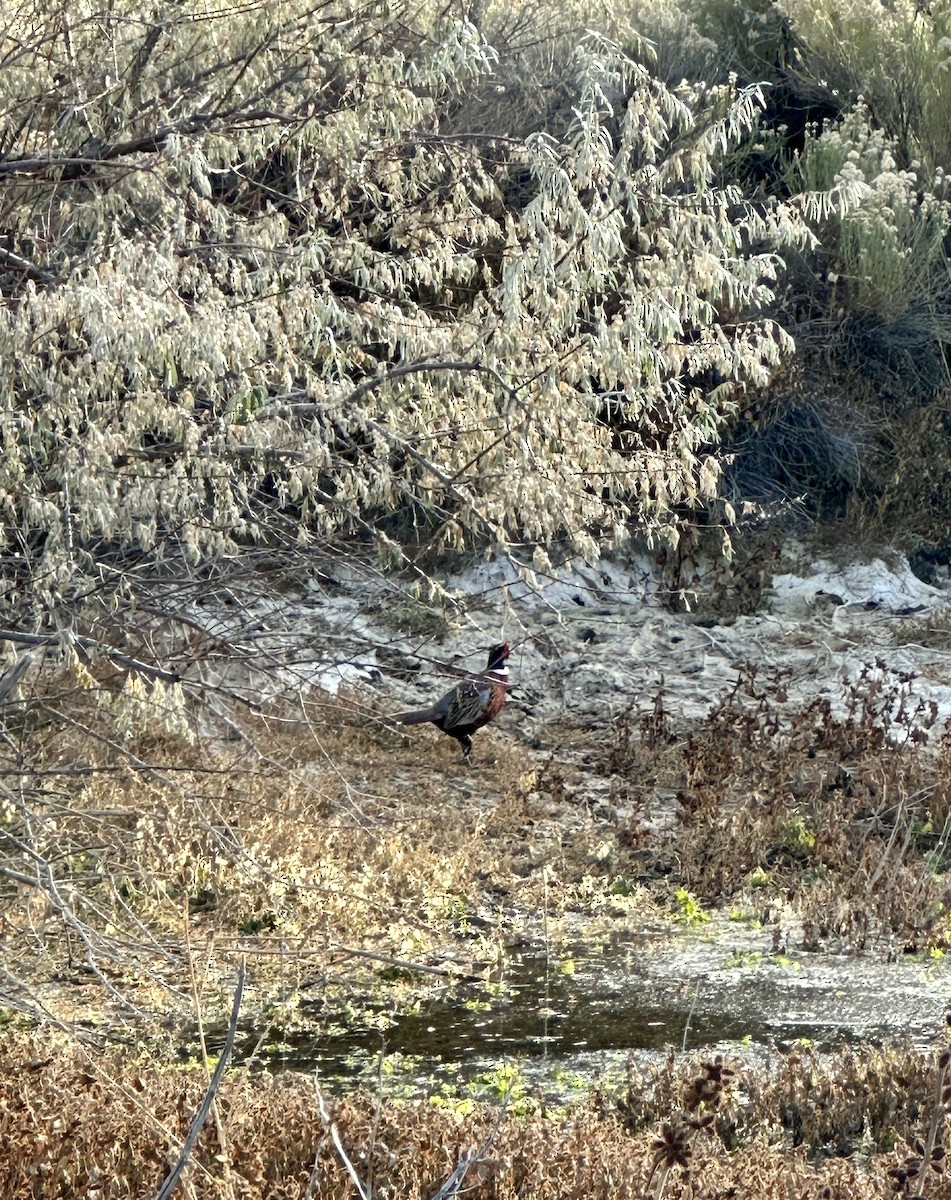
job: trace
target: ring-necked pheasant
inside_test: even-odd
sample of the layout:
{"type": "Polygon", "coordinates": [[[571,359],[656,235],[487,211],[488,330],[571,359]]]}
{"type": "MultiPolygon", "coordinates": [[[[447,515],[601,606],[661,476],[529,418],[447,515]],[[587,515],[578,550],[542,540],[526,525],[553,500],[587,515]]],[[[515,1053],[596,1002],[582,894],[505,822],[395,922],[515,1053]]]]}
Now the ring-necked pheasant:
{"type": "Polygon", "coordinates": [[[407,725],[431,722],[442,731],[460,742],[463,749],[463,758],[468,760],[472,749],[472,734],[497,716],[506,702],[509,673],[505,663],[511,651],[508,642],[491,647],[486,670],[478,679],[466,680],[458,684],[428,708],[399,714],[393,719],[407,725]]]}

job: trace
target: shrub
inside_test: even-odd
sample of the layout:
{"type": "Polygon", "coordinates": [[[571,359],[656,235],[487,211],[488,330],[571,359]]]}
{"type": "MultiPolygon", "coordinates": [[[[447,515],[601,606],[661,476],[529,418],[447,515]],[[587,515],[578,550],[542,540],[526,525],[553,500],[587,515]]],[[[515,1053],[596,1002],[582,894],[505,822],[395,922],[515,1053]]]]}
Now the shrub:
{"type": "Polygon", "coordinates": [[[763,385],[790,344],[776,325],[759,316],[780,266],[775,250],[805,232],[792,212],[752,205],[716,182],[720,160],[755,124],[759,96],[729,86],[673,92],[614,43],[590,34],[564,60],[569,117],[523,139],[444,133],[467,91],[491,80],[498,56],[474,28],[422,10],[413,29],[371,7],[359,14],[286,2],[211,19],[189,3],[154,23],[116,10],[108,20],[78,19],[62,37],[59,9],[7,24],[7,45],[20,40],[0,87],[9,130],[0,174],[9,184],[0,339],[2,551],[37,593],[63,595],[102,560],[122,563],[129,554],[206,561],[248,541],[296,542],[358,534],[402,562],[398,543],[424,536],[435,546],[541,544],[566,536],[578,551],[595,553],[597,536],[636,520],[649,530],[673,530],[677,506],[700,507],[715,493],[720,468],[709,451],[739,389],[763,385]]]}
{"type": "Polygon", "coordinates": [[[919,158],[930,172],[938,167],[948,170],[951,159],[951,76],[948,69],[951,58],[951,15],[946,4],[925,6],[906,0],[885,4],[872,0],[858,5],[850,0],[823,0],[818,5],[804,0],[783,0],[783,7],[804,46],[804,57],[814,73],[820,74],[844,96],[864,96],[876,126],[895,144],[898,163],[904,169],[919,158]]]}

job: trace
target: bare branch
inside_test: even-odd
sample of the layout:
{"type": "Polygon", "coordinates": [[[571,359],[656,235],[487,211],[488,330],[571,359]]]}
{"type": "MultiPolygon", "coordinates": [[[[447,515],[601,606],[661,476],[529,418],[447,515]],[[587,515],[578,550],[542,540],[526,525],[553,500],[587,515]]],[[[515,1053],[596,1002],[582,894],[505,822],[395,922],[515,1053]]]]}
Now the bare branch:
{"type": "Polygon", "coordinates": [[[23,676],[36,661],[37,656],[34,652],[29,651],[18,659],[0,678],[0,702],[6,699],[23,676]]]}
{"type": "Polygon", "coordinates": [[[370,1200],[370,1193],[360,1178],[351,1159],[344,1149],[336,1124],[332,1119],[327,1108],[319,1083],[315,1080],[315,1087],[318,1098],[321,1119],[332,1140],[337,1153],[351,1178],[361,1200],[370,1200]]]}
{"type": "MultiPolygon", "coordinates": [[[[35,282],[46,284],[58,283],[58,277],[44,268],[33,263],[10,250],[0,248],[0,265],[4,266],[13,271],[19,272],[35,282]]],[[[4,163],[0,162],[0,173],[4,163]]]]}
{"type": "MultiPolygon", "coordinates": [[[[173,683],[181,682],[181,674],[142,661],[124,653],[97,640],[86,636],[71,636],[72,643],[85,651],[97,652],[117,663],[150,677],[173,683]]],[[[0,628],[0,641],[6,641],[16,644],[35,646],[51,646],[60,644],[63,634],[28,634],[0,628]]],[[[0,700],[5,694],[0,690],[0,700]]],[[[4,680],[0,680],[1,690],[4,680]]],[[[26,670],[28,663],[21,670],[26,670]]]]}
{"type": "Polygon", "coordinates": [[[472,1171],[477,1170],[479,1174],[479,1183],[484,1182],[487,1176],[498,1168],[497,1160],[488,1158],[488,1153],[500,1127],[501,1113],[495,1125],[481,1145],[469,1151],[440,1188],[432,1195],[431,1200],[452,1200],[459,1196],[467,1175],[472,1171]]]}
{"type": "Polygon", "coordinates": [[[188,1162],[204,1123],[210,1111],[233,1050],[245,983],[246,963],[243,957],[239,967],[231,1015],[224,1045],[204,1098],[193,1120],[178,1160],[156,1195],[156,1200],[168,1200],[175,1188],[188,1162]]]}

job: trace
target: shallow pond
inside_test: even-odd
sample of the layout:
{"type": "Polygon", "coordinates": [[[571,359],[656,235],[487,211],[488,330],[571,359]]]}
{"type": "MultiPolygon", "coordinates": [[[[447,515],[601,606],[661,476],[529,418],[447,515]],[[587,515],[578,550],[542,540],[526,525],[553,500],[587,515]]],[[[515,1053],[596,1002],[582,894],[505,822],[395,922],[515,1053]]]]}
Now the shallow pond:
{"type": "MultiPolygon", "coordinates": [[[[656,1054],[669,1047],[726,1051],[747,1056],[773,1044],[803,1039],[823,1049],[859,1040],[906,1040],[922,1046],[933,1040],[951,998],[951,968],[945,958],[900,957],[891,961],[877,953],[835,956],[800,952],[774,953],[770,935],[729,921],[663,938],[620,937],[601,945],[561,946],[556,957],[540,947],[524,948],[508,960],[497,994],[457,985],[410,1013],[371,1012],[358,1021],[323,1011],[307,1035],[275,1031],[263,1059],[273,1069],[315,1070],[328,1085],[359,1082],[392,1093],[417,1094],[477,1084],[506,1068],[548,1095],[564,1094],[566,1087],[618,1076],[630,1051],[656,1054]]],[[[259,1039],[244,1039],[244,1057],[259,1039]]]]}

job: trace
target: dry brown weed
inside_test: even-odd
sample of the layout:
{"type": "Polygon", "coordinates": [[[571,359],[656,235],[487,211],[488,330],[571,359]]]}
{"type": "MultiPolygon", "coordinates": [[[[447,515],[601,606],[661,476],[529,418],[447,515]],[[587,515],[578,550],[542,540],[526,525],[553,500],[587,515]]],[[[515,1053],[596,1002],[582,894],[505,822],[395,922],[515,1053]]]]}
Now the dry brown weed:
{"type": "MultiPolygon", "coordinates": [[[[466,1194],[507,1200],[567,1200],[592,1196],[642,1198],[646,1195],[691,1198],[839,1197],[868,1200],[890,1194],[889,1172],[903,1157],[868,1146],[862,1155],[810,1160],[805,1144],[795,1148],[778,1121],[749,1128],[730,1143],[721,1126],[701,1119],[711,1097],[693,1107],[700,1128],[687,1153],[672,1157],[662,1183],[656,1169],[662,1147],[677,1142],[682,1102],[689,1097],[689,1079],[682,1080],[670,1106],[642,1115],[635,1128],[608,1103],[589,1103],[558,1117],[517,1117],[486,1108],[465,1115],[424,1104],[396,1105],[365,1095],[327,1101],[325,1118],[314,1082],[302,1076],[254,1077],[238,1073],[228,1076],[218,1098],[218,1119],[205,1127],[189,1168],[186,1188],[194,1197],[352,1197],[355,1188],[344,1155],[368,1193],[381,1197],[432,1196],[474,1147],[485,1147],[464,1181],[466,1194]],[[336,1146],[327,1120],[335,1126],[340,1146],[336,1146]]],[[[81,1196],[112,1200],[155,1194],[202,1096],[206,1080],[198,1069],[165,1070],[118,1055],[95,1056],[38,1038],[7,1037],[0,1048],[0,1193],[11,1200],[42,1195],[47,1200],[81,1196]]],[[[789,1062],[798,1083],[786,1082],[786,1089],[810,1089],[804,1064],[789,1062]]],[[[756,1115],[764,1114],[782,1091],[779,1083],[772,1098],[759,1091],[755,1100],[756,1115]]],[[[835,1120],[837,1097],[833,1090],[825,1107],[835,1120]]],[[[932,1196],[946,1195],[937,1176],[932,1196]]]]}

